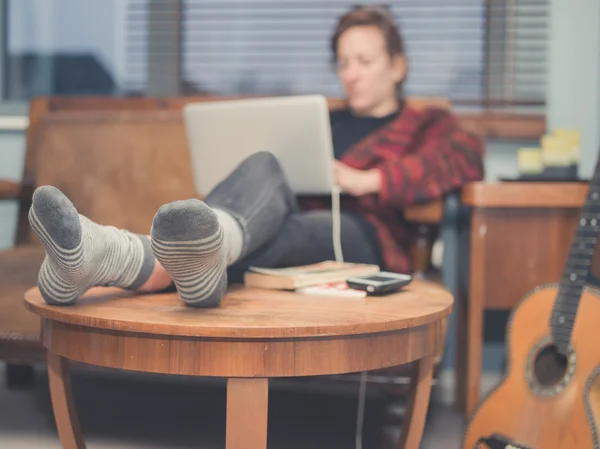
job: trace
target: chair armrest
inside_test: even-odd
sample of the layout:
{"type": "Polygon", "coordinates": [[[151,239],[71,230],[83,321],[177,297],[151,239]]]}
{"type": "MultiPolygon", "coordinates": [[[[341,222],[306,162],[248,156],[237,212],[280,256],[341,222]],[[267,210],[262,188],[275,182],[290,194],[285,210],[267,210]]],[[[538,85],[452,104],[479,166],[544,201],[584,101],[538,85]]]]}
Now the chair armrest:
{"type": "Polygon", "coordinates": [[[445,201],[440,199],[440,200],[433,201],[425,204],[412,206],[404,210],[404,217],[410,222],[426,224],[439,224],[444,215],[445,201]]]}
{"type": "Polygon", "coordinates": [[[405,219],[414,226],[415,236],[411,245],[410,254],[413,265],[413,275],[417,278],[423,278],[430,267],[432,247],[438,227],[443,218],[444,210],[444,199],[439,200],[419,205],[415,205],[405,209],[403,213],[405,219]]]}
{"type": "Polygon", "coordinates": [[[465,207],[460,200],[460,192],[453,192],[448,194],[442,199],[421,205],[409,207],[404,212],[405,218],[415,226],[415,237],[411,249],[411,257],[413,261],[415,275],[422,276],[427,272],[430,266],[433,243],[436,238],[441,238],[444,245],[444,258],[442,272],[444,283],[453,287],[457,276],[456,267],[452,260],[458,249],[458,235],[463,224],[466,220],[465,207]]]}
{"type": "Polygon", "coordinates": [[[0,179],[0,200],[4,200],[15,199],[17,198],[21,188],[20,184],[16,182],[0,179]]]}

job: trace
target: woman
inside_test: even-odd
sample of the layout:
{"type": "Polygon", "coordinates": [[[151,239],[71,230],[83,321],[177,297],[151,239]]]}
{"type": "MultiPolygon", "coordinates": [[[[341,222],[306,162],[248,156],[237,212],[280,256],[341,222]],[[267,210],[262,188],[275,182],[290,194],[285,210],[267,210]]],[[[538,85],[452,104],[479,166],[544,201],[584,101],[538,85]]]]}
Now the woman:
{"type": "MultiPolygon", "coordinates": [[[[230,282],[238,282],[249,265],[276,267],[306,264],[334,258],[331,212],[327,204],[317,200],[298,202],[289,187],[276,159],[270,153],[258,153],[247,159],[206,197],[204,202],[193,199],[166,204],[157,211],[149,237],[97,224],[78,214],[69,200],[57,189],[47,185],[36,190],[29,216],[31,225],[45,246],[47,254],[38,276],[38,285],[47,303],[62,305],[72,304],[91,286],[114,286],[137,291],[159,291],[174,285],[185,303],[197,307],[216,307],[230,282]]],[[[418,112],[405,105],[400,95],[407,68],[402,42],[392,18],[386,10],[375,7],[356,7],[340,19],[331,42],[334,61],[347,101],[347,109],[330,114],[336,160],[335,175],[338,184],[346,194],[342,205],[341,230],[343,255],[346,261],[378,264],[391,271],[406,272],[411,269],[407,251],[409,232],[401,213],[402,209],[412,204],[434,200],[470,181],[482,179],[483,173],[483,146],[480,140],[460,129],[455,118],[449,112],[433,109],[418,112]]]]}

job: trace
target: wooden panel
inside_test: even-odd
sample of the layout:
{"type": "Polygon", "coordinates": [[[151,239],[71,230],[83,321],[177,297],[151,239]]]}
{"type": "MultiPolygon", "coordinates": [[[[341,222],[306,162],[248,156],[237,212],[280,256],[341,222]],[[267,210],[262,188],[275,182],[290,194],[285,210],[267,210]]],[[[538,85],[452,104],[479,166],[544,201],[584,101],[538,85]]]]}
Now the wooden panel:
{"type": "MultiPolygon", "coordinates": [[[[466,352],[465,368],[466,378],[464,384],[465,397],[464,402],[465,410],[467,417],[471,414],[479,398],[481,365],[482,361],[483,331],[483,313],[486,288],[486,271],[489,267],[485,265],[486,257],[486,248],[485,243],[489,237],[489,230],[482,209],[474,209],[472,216],[470,234],[470,263],[467,314],[468,312],[467,323],[468,327],[466,341],[467,345],[466,352]]],[[[511,283],[507,279],[506,284],[511,283]]]]}
{"type": "Polygon", "coordinates": [[[29,122],[26,134],[26,148],[24,165],[19,196],[19,205],[17,225],[17,232],[15,240],[15,245],[30,243],[30,230],[28,220],[28,212],[31,205],[31,201],[35,180],[35,158],[38,139],[38,124],[48,111],[48,101],[43,98],[37,98],[30,101],[29,112],[29,122]]]}
{"type": "Polygon", "coordinates": [[[51,97],[47,98],[48,106],[48,111],[64,111],[75,110],[79,111],[92,110],[156,110],[166,107],[164,102],[161,98],[145,97],[87,96],[59,96],[57,97],[51,97]]]}
{"type": "Polygon", "coordinates": [[[40,323],[39,317],[27,310],[23,298],[26,291],[36,284],[38,272],[45,254],[42,248],[37,246],[22,245],[18,248],[0,252],[0,340],[27,339],[39,339],[40,323]]]}
{"type": "Polygon", "coordinates": [[[15,182],[0,179],[0,200],[12,199],[16,199],[20,190],[20,185],[15,182]]]}
{"type": "Polygon", "coordinates": [[[412,380],[414,384],[407,407],[401,435],[397,447],[405,449],[419,449],[428,412],[433,370],[433,364],[432,357],[425,357],[417,362],[415,369],[415,374],[412,380]]]}
{"type": "MultiPolygon", "coordinates": [[[[70,110],[148,110],[171,109],[179,110],[187,103],[221,100],[230,100],[244,98],[251,98],[251,96],[185,96],[158,98],[136,97],[108,97],[92,96],[36,98],[34,102],[45,103],[44,107],[49,111],[70,110]]],[[[525,114],[490,112],[469,113],[457,111],[456,115],[462,126],[471,131],[484,137],[495,139],[537,139],[546,133],[546,122],[544,116],[525,114]]],[[[448,99],[433,97],[410,97],[406,99],[410,106],[418,109],[431,106],[439,107],[445,109],[451,109],[452,105],[448,99]]],[[[345,103],[344,98],[328,98],[328,102],[331,109],[338,109],[344,107],[345,103]]],[[[30,115],[30,123],[33,121],[30,115]]]]}
{"type": "MultiPolygon", "coordinates": [[[[169,109],[181,109],[187,104],[197,102],[224,101],[252,98],[260,98],[260,96],[191,96],[187,97],[171,97],[163,99],[165,107],[169,109]]],[[[448,99],[436,97],[409,97],[406,101],[409,106],[419,110],[428,107],[438,107],[444,109],[451,109],[451,103],[448,99]]],[[[346,104],[344,98],[328,98],[328,106],[330,110],[335,110],[344,108],[346,104]]]]}
{"type": "Polygon", "coordinates": [[[309,376],[350,373],[392,367],[411,362],[432,354],[438,349],[437,323],[394,332],[314,338],[272,338],[268,339],[248,338],[202,338],[103,330],[44,319],[42,337],[44,345],[49,351],[75,361],[100,366],[135,371],[169,374],[227,377],[278,377],[309,376]]]}
{"type": "Polygon", "coordinates": [[[62,446],[66,449],[85,449],[86,447],[81,430],[75,406],[75,401],[72,391],[69,366],[70,362],[66,359],[55,354],[50,353],[48,356],[48,370],[49,384],[51,395],[53,412],[55,416],[56,425],[62,446]]]}
{"type": "Polygon", "coordinates": [[[226,449],[267,449],[268,400],[268,379],[228,379],[227,386],[226,449]]]}
{"type": "Polygon", "coordinates": [[[416,205],[406,209],[404,212],[404,217],[409,221],[423,223],[435,224],[440,222],[443,216],[444,202],[440,200],[421,205],[416,205]]]}
{"type": "Polygon", "coordinates": [[[462,190],[461,200],[465,205],[482,208],[581,208],[585,200],[589,184],[585,182],[578,183],[556,182],[501,182],[495,183],[475,182],[465,185],[462,190]]]}
{"type": "Polygon", "coordinates": [[[180,113],[174,112],[60,112],[46,117],[40,125],[40,139],[37,162],[37,185],[54,185],[69,197],[80,213],[99,223],[128,229],[135,232],[148,234],[154,215],[160,206],[173,201],[196,197],[185,132],[180,113]]]}
{"type": "MultiPolygon", "coordinates": [[[[99,96],[75,96],[36,98],[33,102],[38,103],[47,111],[63,111],[76,110],[80,111],[101,110],[157,110],[164,109],[181,110],[186,104],[198,102],[225,101],[254,98],[261,98],[265,95],[240,95],[236,96],[226,95],[198,95],[196,96],[152,97],[121,97],[99,96]]],[[[444,109],[451,109],[451,103],[447,98],[439,97],[409,97],[405,100],[412,107],[419,109],[426,107],[438,107],[444,109]]],[[[346,104],[344,98],[330,97],[327,102],[330,109],[336,109],[343,108],[346,104]]]]}
{"type": "Polygon", "coordinates": [[[577,222],[579,210],[575,209],[558,210],[554,209],[480,209],[481,219],[478,229],[473,229],[474,238],[479,239],[484,254],[481,262],[484,266],[483,291],[483,300],[486,308],[501,309],[512,308],[528,291],[541,284],[556,282],[560,280],[577,222]]]}
{"type": "MultiPolygon", "coordinates": [[[[545,117],[526,114],[502,113],[467,113],[455,112],[456,116],[461,125],[466,129],[485,138],[500,139],[538,139],[546,133],[546,124],[545,117]]],[[[252,97],[246,96],[197,96],[193,97],[173,97],[163,99],[162,105],[169,109],[180,109],[186,104],[194,102],[217,101],[225,101],[252,97]]],[[[405,100],[409,106],[419,110],[428,107],[436,107],[450,110],[453,106],[447,98],[425,97],[410,97],[405,100]]],[[[328,98],[328,103],[331,110],[340,109],[346,105],[343,98],[328,98]]]]}
{"type": "Polygon", "coordinates": [[[398,293],[379,297],[369,297],[359,301],[349,301],[345,298],[300,295],[290,292],[232,286],[222,300],[220,307],[211,309],[196,309],[186,306],[176,293],[136,295],[116,288],[93,288],[80,298],[76,306],[59,308],[46,304],[36,287],[26,293],[26,303],[28,308],[41,316],[77,325],[144,333],[157,333],[184,336],[258,338],[312,337],[317,336],[350,335],[398,330],[431,323],[442,319],[450,313],[453,301],[451,294],[443,288],[427,282],[415,281],[398,293]]]}
{"type": "Polygon", "coordinates": [[[22,180],[25,183],[31,183],[35,176],[35,160],[36,148],[38,141],[38,130],[39,124],[42,119],[49,112],[49,102],[44,98],[36,98],[31,100],[29,108],[29,123],[26,135],[26,149],[24,169],[22,180]]]}
{"type": "Polygon", "coordinates": [[[458,114],[461,125],[466,129],[477,134],[490,139],[506,139],[510,140],[517,139],[538,139],[546,133],[546,121],[544,115],[515,114],[499,113],[490,112],[486,113],[468,113],[458,114]]]}
{"type": "Polygon", "coordinates": [[[449,99],[441,97],[407,97],[406,100],[406,104],[410,107],[419,110],[432,107],[449,110],[451,109],[452,105],[449,99]]]}

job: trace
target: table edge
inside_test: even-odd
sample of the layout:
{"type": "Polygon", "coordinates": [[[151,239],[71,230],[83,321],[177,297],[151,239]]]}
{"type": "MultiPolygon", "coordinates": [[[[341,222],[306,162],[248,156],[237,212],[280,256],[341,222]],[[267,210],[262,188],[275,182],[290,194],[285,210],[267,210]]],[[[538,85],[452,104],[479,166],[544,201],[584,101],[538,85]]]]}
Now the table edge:
{"type": "Polygon", "coordinates": [[[461,191],[461,201],[464,205],[479,208],[579,208],[583,206],[588,188],[588,183],[580,182],[495,182],[491,183],[485,182],[474,182],[465,185],[461,191]],[[548,195],[548,191],[555,189],[560,186],[561,196],[548,195]],[[546,194],[532,199],[535,194],[535,190],[540,193],[546,194]],[[523,196],[523,189],[528,189],[528,194],[523,196]]]}
{"type": "MultiPolygon", "coordinates": [[[[95,326],[83,323],[76,319],[70,319],[70,315],[51,316],[47,313],[47,309],[40,309],[25,299],[24,301],[26,309],[37,315],[43,320],[55,321],[71,325],[98,330],[121,332],[135,334],[212,339],[265,340],[294,339],[340,338],[364,335],[381,334],[389,332],[403,331],[438,322],[450,315],[454,306],[454,299],[450,292],[445,293],[453,299],[446,307],[436,312],[411,319],[406,319],[391,321],[384,323],[371,323],[360,325],[341,325],[297,327],[286,329],[280,327],[274,328],[244,327],[236,328],[234,333],[231,328],[211,327],[204,327],[202,334],[189,332],[195,328],[188,326],[177,327],[169,324],[167,332],[154,332],[150,329],[153,325],[149,324],[140,329],[132,329],[129,321],[111,320],[111,326],[95,326]],[[341,326],[345,329],[351,328],[354,332],[335,330],[341,326]]],[[[37,288],[32,288],[26,292],[26,296],[30,292],[37,288]]]]}

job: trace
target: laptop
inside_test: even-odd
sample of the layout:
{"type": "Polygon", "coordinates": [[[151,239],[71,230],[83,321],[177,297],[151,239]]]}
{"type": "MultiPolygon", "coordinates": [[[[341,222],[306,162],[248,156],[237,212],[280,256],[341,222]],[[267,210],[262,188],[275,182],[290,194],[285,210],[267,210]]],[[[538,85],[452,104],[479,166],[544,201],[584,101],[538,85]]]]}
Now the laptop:
{"type": "Polygon", "coordinates": [[[334,157],[327,99],[321,95],[294,96],[191,103],[184,107],[183,112],[196,189],[199,195],[205,196],[251,154],[262,151],[269,151],[277,157],[291,187],[296,194],[311,195],[331,194],[334,187],[332,164],[334,157]]]}

